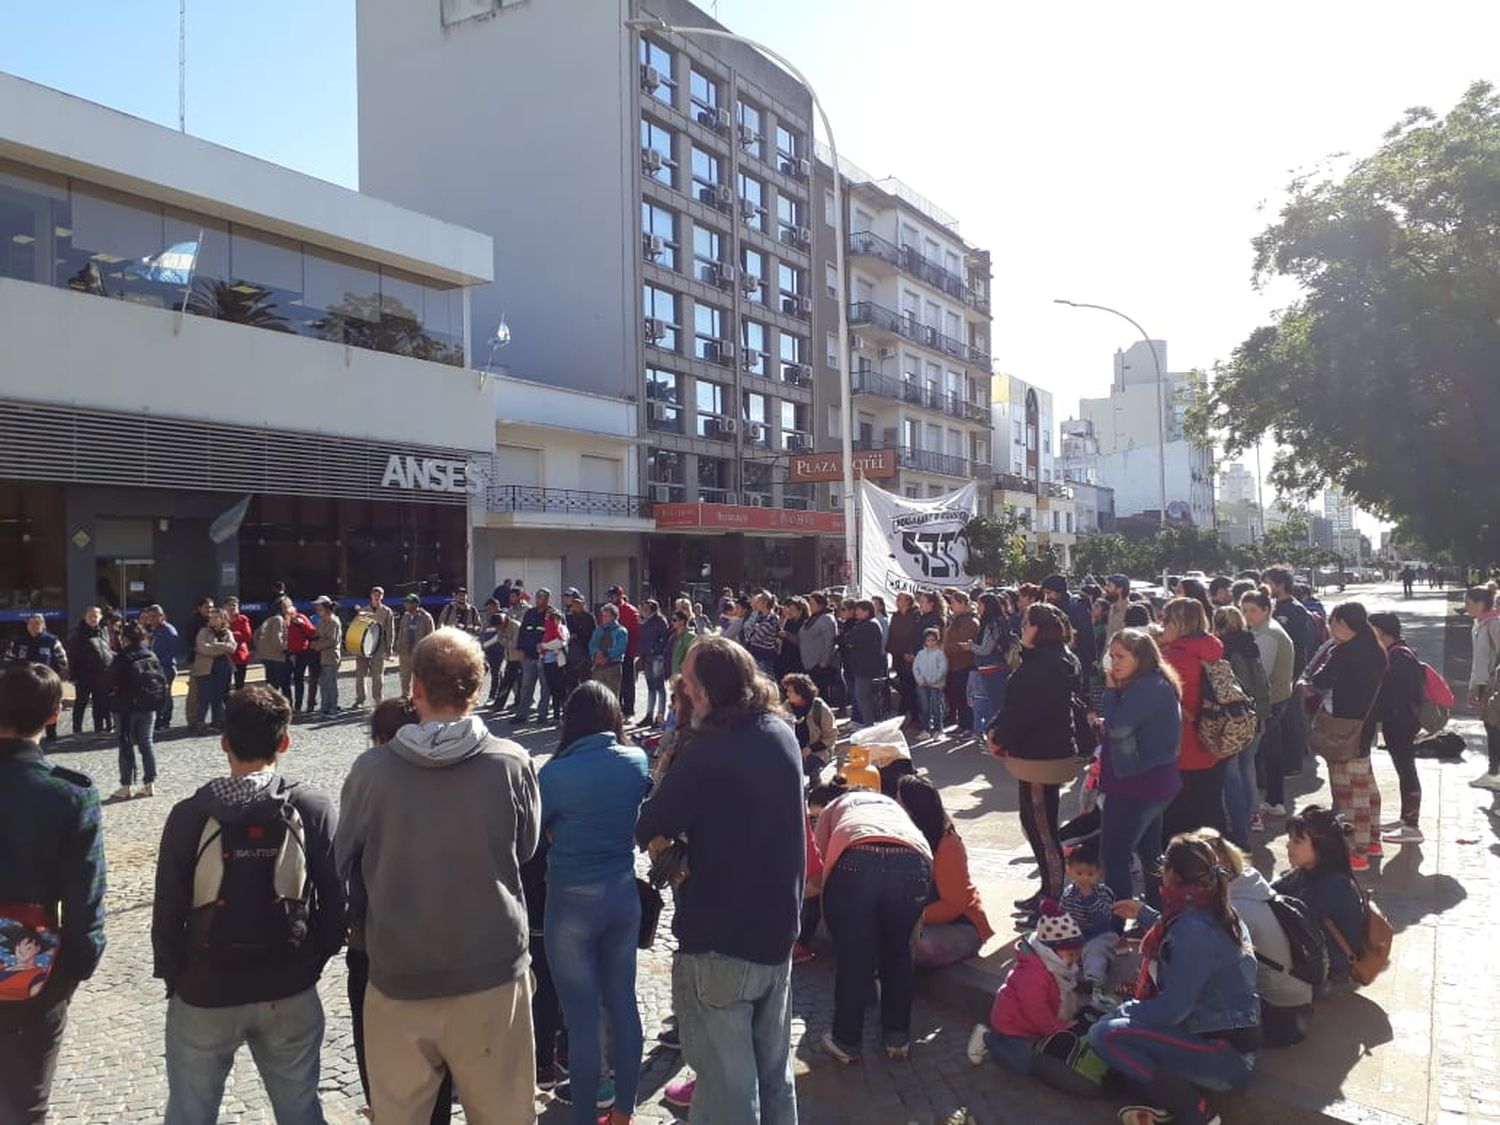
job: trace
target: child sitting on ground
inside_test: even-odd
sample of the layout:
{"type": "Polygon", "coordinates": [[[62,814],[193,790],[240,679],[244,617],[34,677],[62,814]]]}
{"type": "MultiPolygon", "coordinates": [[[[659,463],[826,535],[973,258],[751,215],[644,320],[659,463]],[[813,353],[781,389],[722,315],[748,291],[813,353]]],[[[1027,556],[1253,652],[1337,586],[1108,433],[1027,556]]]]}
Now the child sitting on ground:
{"type": "Polygon", "coordinates": [[[1069,883],[1061,899],[1061,906],[1079,926],[1084,940],[1077,991],[1082,995],[1104,992],[1118,940],[1113,911],[1115,896],[1111,888],[1102,882],[1098,838],[1075,844],[1066,855],[1065,865],[1069,883]]]}
{"type": "Polygon", "coordinates": [[[1079,1001],[1075,992],[1078,963],[1085,940],[1076,921],[1053,900],[1044,900],[1036,930],[1017,945],[1016,959],[995,997],[988,1026],[976,1024],[969,1038],[967,1053],[971,1064],[980,1066],[986,1055],[1017,1074],[1030,1075],[1034,1069],[1036,1044],[1049,1036],[1074,1026],[1079,1001]]]}

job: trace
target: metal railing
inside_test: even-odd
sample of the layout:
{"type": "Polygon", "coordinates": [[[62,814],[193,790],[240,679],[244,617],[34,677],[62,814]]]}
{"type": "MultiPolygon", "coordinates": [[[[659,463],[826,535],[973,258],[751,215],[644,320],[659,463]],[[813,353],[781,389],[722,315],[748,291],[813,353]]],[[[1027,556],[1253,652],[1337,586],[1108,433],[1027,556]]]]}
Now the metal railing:
{"type": "Polygon", "coordinates": [[[486,498],[488,511],[617,518],[648,518],[651,512],[651,503],[646,497],[626,494],[517,485],[491,485],[487,490],[486,498]]]}
{"type": "Polygon", "coordinates": [[[911,246],[899,246],[870,231],[850,232],[848,239],[848,253],[856,256],[863,255],[878,258],[975,309],[987,314],[989,310],[989,298],[968,285],[964,278],[923,255],[911,246]]]}
{"type": "Polygon", "coordinates": [[[905,380],[884,375],[870,365],[855,368],[851,376],[851,390],[857,394],[869,394],[917,405],[958,418],[990,425],[993,413],[989,407],[969,402],[955,392],[931,388],[905,380]]]}
{"type": "Polygon", "coordinates": [[[923,324],[912,315],[901,313],[869,301],[852,302],[849,311],[850,325],[868,324],[962,361],[988,365],[990,357],[987,352],[941,332],[937,328],[923,324]]]}
{"type": "Polygon", "coordinates": [[[969,462],[964,457],[933,451],[916,449],[906,446],[901,446],[897,448],[898,463],[903,467],[957,477],[966,477],[970,475],[969,462]]]}

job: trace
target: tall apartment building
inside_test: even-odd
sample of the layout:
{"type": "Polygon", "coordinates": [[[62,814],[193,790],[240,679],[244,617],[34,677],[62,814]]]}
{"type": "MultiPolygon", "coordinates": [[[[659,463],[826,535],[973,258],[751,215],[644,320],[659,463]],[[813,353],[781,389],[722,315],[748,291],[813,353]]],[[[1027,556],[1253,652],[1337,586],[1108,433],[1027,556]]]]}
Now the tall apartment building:
{"type": "Polygon", "coordinates": [[[795,455],[814,450],[814,348],[824,351],[815,298],[811,104],[805,88],[756,52],[738,44],[629,29],[627,18],[656,15],[675,25],[720,26],[686,0],[357,0],[360,176],[363,189],[472,227],[495,238],[495,283],[472,294],[476,336],[505,319],[513,334],[504,359],[529,379],[629,401],[638,414],[640,474],[653,507],[654,530],[644,536],[642,581],[660,594],[746,584],[803,589],[839,572],[842,515],[818,504],[813,482],[789,479],[795,455]]]}
{"type": "Polygon", "coordinates": [[[1055,440],[1054,405],[1052,392],[1014,376],[998,374],[994,378],[992,393],[994,440],[994,466],[996,471],[1046,482],[1057,480],[1060,476],[1055,467],[1055,440]]]}
{"type": "MultiPolygon", "coordinates": [[[[992,470],[990,255],[958,234],[958,221],[898,179],[874,177],[847,160],[840,160],[848,277],[840,280],[836,268],[834,171],[829,153],[820,146],[814,170],[813,201],[819,213],[814,232],[814,271],[819,277],[816,331],[819,417],[816,436],[818,450],[838,451],[843,417],[839,397],[842,358],[837,335],[837,299],[849,301],[853,449],[881,455],[857,458],[860,471],[891,492],[910,497],[937,496],[979,479],[980,506],[986,508],[992,470]]],[[[829,486],[828,499],[836,508],[839,483],[829,486]]]]}
{"type": "Polygon", "coordinates": [[[1233,546],[1239,546],[1256,541],[1264,531],[1264,521],[1260,511],[1256,478],[1242,462],[1233,462],[1221,473],[1216,501],[1216,509],[1219,531],[1225,542],[1233,546]]]}

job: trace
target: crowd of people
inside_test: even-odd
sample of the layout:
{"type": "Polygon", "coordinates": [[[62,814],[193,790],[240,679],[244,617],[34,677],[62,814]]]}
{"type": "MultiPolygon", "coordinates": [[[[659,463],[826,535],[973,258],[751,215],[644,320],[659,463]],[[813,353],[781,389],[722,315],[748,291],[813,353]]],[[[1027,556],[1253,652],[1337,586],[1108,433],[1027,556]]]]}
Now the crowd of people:
{"type": "MultiPolygon", "coordinates": [[[[227,771],[172,807],[161,838],[152,926],[155,974],[167,984],[168,1122],[213,1121],[238,1045],[249,1042],[278,1120],[322,1121],[317,1092],[323,1017],[315,986],[328,960],[346,946],[361,1081],[379,1123],[445,1121],[456,1096],[471,1120],[531,1121],[536,1090],[553,1090],[579,1122],[632,1120],[644,1047],[634,974],[665,888],[673,907],[672,1030],[691,1072],[665,1093],[701,1121],[794,1122],[790,975],[826,944],[835,963],[834,1009],[820,1048],[841,1065],[863,1057],[867,1003],[877,998],[880,1050],[895,1061],[909,1057],[915,972],[973,957],[996,931],[939,790],[912,768],[864,782],[838,768],[839,718],[864,726],[901,716],[913,738],[972,738],[1005,761],[1041,885],[1015,904],[1024,938],[969,1057],[1032,1075],[1056,1034],[1070,1035],[1140,1097],[1121,1113],[1127,1123],[1215,1121],[1206,1093],[1248,1083],[1258,1050],[1303,1039],[1317,998],[1364,981],[1368,902],[1355,878],[1390,846],[1419,842],[1420,785],[1413,765],[1429,673],[1403,639],[1400,618],[1345,601],[1328,612],[1282,566],[1253,576],[1177,580],[1168,599],[1136,592],[1123,574],[1075,592],[1061,575],[1013,589],[926,591],[884,600],[723,592],[712,617],[686,598],[633,605],[618,585],[595,608],[572,586],[559,599],[506,582],[478,608],[461,589],[435,619],[414,594],[397,616],[377,586],[355,617],[378,624],[378,642],[356,654],[355,707],[372,700],[371,749],[354,762],[338,802],[277,772],[300,715],[337,716],[345,627],[331,598],[316,599],[314,623],[285,598],[255,627],[233,601],[200,603],[188,651],[158,606],[118,624],[90,609],[65,645],[34,620],[0,675],[0,931],[30,958],[24,1003],[0,1006],[17,1047],[0,1066],[0,1102],[20,1120],[42,1119],[70,996],[104,952],[103,851],[98,797],[88,779],[45,758],[63,706],[62,676],[75,682],[74,732],[87,714],[120,739],[121,796],[154,792],[153,735],[172,724],[172,678],[191,659],[190,725],[218,736],[227,771]],[[1312,752],[1328,761],[1333,806],[1288,810],[1284,784],[1312,752]],[[1289,873],[1268,883],[1245,857],[1269,819],[1285,820],[1289,873]],[[1385,826],[1369,759],[1378,729],[1400,777],[1400,820],[1385,826]],[[490,730],[504,716],[516,727],[557,725],[556,750],[539,771],[524,748],[490,730]],[[1111,979],[1121,949],[1138,945],[1143,967],[1124,1004],[1111,979]],[[1251,731],[1235,741],[1204,721],[1234,702],[1251,731]],[[1060,825],[1061,790],[1083,777],[1081,815],[1060,825]],[[401,694],[384,699],[385,664],[395,657],[401,694]],[[245,683],[250,663],[263,663],[266,683],[245,683]]],[[[1491,587],[1467,591],[1475,657],[1469,702],[1485,716],[1491,768],[1473,784],[1500,790],[1500,628],[1491,587]]]]}

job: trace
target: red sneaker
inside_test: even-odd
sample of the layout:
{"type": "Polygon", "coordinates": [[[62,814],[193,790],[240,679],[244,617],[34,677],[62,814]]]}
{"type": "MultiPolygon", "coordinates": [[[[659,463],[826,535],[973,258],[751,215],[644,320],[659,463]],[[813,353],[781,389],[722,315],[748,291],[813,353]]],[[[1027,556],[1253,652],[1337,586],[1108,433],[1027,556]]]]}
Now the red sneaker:
{"type": "Polygon", "coordinates": [[[1369,861],[1364,854],[1358,853],[1352,853],[1350,856],[1350,867],[1352,871],[1359,872],[1366,872],[1370,870],[1370,865],[1369,861]]]}

